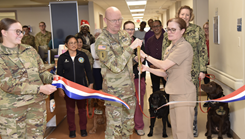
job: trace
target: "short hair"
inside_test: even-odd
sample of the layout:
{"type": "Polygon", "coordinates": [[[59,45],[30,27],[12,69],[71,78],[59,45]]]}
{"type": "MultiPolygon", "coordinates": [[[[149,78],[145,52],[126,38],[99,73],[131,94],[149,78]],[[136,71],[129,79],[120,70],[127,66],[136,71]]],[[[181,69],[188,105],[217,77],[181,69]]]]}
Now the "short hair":
{"type": "Polygon", "coordinates": [[[130,23],[134,25],[135,26],[134,22],[130,21],[126,21],[123,26],[123,29],[125,29],[125,26],[130,23]]]}
{"type": "Polygon", "coordinates": [[[30,28],[26,25],[25,25],[23,26],[21,27],[23,28],[30,28]]]}
{"type": "Polygon", "coordinates": [[[143,20],[140,24],[144,23],[146,26],[146,22],[144,21],[143,20]]]}
{"type": "Polygon", "coordinates": [[[153,23],[155,22],[159,22],[160,26],[162,26],[162,22],[159,20],[154,20],[153,23]]]}
{"type": "MultiPolygon", "coordinates": [[[[186,22],[181,18],[171,18],[173,19],[169,19],[167,22],[167,27],[169,23],[169,22],[173,22],[177,23],[179,27],[181,30],[184,29],[185,29],[186,32],[186,28],[188,28],[186,26],[186,22]]],[[[184,33],[185,33],[185,32],[184,32],[184,33]]]]}
{"type": "Polygon", "coordinates": [[[182,9],[188,9],[190,12],[190,20],[188,21],[193,21],[194,20],[194,16],[193,9],[186,5],[185,5],[183,6],[182,6],[178,9],[177,14],[175,17],[178,18],[180,13],[182,9]]]}
{"type": "Polygon", "coordinates": [[[2,37],[2,35],[1,31],[4,30],[8,30],[11,25],[15,23],[19,23],[17,20],[9,18],[5,18],[1,20],[0,23],[0,37],[2,37]]]}
{"type": "Polygon", "coordinates": [[[203,29],[205,25],[209,25],[209,24],[208,20],[205,24],[204,22],[203,29]]]}
{"type": "Polygon", "coordinates": [[[75,37],[78,42],[78,39],[81,39],[83,44],[84,44],[85,41],[84,41],[82,37],[76,36],[78,37],[75,37]]]}
{"type": "Polygon", "coordinates": [[[43,23],[46,27],[46,23],[42,21],[43,22],[41,22],[38,24],[43,23]]]}
{"type": "Polygon", "coordinates": [[[75,38],[77,40],[75,36],[73,35],[68,35],[65,40],[66,45],[71,38],[75,38]]]}

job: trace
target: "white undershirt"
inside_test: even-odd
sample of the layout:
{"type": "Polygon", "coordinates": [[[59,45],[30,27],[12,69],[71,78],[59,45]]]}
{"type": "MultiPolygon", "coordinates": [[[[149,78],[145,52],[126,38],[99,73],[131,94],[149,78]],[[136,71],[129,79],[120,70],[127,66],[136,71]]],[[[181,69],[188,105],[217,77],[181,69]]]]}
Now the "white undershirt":
{"type": "Polygon", "coordinates": [[[70,58],[73,60],[74,62],[75,57],[76,56],[70,58]]]}

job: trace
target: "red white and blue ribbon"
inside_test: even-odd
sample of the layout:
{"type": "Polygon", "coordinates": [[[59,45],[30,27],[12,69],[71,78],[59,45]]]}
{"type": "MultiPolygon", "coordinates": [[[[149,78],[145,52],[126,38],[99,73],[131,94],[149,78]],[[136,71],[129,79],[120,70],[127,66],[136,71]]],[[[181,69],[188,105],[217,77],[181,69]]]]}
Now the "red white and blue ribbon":
{"type": "Polygon", "coordinates": [[[172,101],[161,106],[162,107],[157,108],[157,110],[165,106],[178,103],[195,103],[199,102],[197,103],[204,102],[222,102],[226,103],[238,101],[245,100],[245,85],[241,87],[235,91],[223,97],[216,99],[211,100],[199,101],[172,101]]]}
{"type": "Polygon", "coordinates": [[[130,109],[129,105],[122,100],[115,96],[101,91],[91,89],[76,83],[68,80],[62,77],[57,77],[59,78],[54,79],[52,83],[52,85],[57,86],[55,87],[63,89],[67,96],[70,98],[79,100],[84,99],[94,98],[99,99],[116,102],[119,103],[123,104],[126,108],[130,109]]]}

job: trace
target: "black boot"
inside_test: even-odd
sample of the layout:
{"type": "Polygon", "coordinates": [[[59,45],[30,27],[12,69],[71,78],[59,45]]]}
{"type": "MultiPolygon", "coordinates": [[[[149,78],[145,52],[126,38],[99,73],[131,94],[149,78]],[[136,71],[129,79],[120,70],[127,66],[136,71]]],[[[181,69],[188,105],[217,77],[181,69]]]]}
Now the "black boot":
{"type": "Polygon", "coordinates": [[[76,136],[76,131],[74,130],[75,131],[70,131],[69,137],[71,138],[75,138],[76,136]]]}
{"type": "Polygon", "coordinates": [[[87,135],[87,134],[86,130],[81,130],[81,135],[82,137],[86,137],[87,135]]]}

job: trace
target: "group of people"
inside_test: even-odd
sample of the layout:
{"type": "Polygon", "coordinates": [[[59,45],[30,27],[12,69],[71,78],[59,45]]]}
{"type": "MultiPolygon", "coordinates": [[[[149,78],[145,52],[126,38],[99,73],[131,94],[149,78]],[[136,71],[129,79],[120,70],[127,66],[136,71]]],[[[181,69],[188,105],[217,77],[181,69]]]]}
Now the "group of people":
{"type": "MultiPolygon", "coordinates": [[[[0,45],[0,120],[0,124],[4,126],[0,132],[2,139],[17,138],[43,138],[46,125],[46,105],[45,100],[47,96],[57,90],[54,86],[50,85],[53,79],[61,76],[67,79],[88,87],[97,89],[116,96],[121,99],[129,105],[130,109],[125,108],[122,104],[109,101],[105,101],[105,114],[107,118],[105,137],[107,139],[120,138],[129,139],[135,128],[136,133],[141,136],[145,134],[143,130],[144,127],[143,116],[139,108],[143,109],[145,89],[145,75],[144,71],[150,71],[153,88],[153,92],[160,89],[160,78],[164,84],[166,93],[170,95],[170,101],[193,101],[197,100],[198,92],[199,79],[204,79],[208,62],[208,53],[206,44],[207,40],[204,36],[208,27],[204,25],[205,33],[202,28],[194,24],[188,23],[194,19],[193,10],[188,6],[182,6],[178,11],[176,17],[168,20],[166,32],[162,29],[162,24],[160,20],[149,20],[148,23],[151,29],[145,33],[144,40],[135,37],[135,26],[133,21],[126,21],[121,29],[123,19],[120,10],[115,7],[110,7],[106,9],[104,21],[108,25],[102,30],[96,30],[94,36],[90,34],[88,25],[81,25],[81,30],[78,34],[66,36],[65,44],[68,49],[65,53],[61,54],[58,60],[57,75],[53,75],[45,70],[44,65],[37,52],[32,46],[21,43],[24,29],[18,21],[7,18],[0,20],[0,36],[3,41],[0,45]],[[140,90],[141,94],[140,106],[137,102],[138,82],[141,84],[140,90]],[[149,62],[149,67],[144,65],[138,69],[138,62],[144,62],[149,62]],[[136,54],[136,47],[141,47],[140,55],[136,54]],[[137,75],[140,69],[143,73],[139,76],[137,75]],[[139,56],[141,61],[137,60],[139,56]],[[92,61],[88,58],[92,57],[92,61]]],[[[173,139],[192,139],[198,135],[197,124],[197,110],[196,103],[191,103],[187,104],[174,104],[170,106],[170,116],[172,127],[173,139]]],[[[59,95],[65,99],[67,111],[67,119],[69,127],[69,137],[73,138],[76,137],[75,115],[75,104],[77,103],[80,121],[79,121],[81,136],[87,136],[86,127],[87,122],[85,106],[86,100],[75,100],[68,97],[62,89],[58,89],[59,95]]],[[[142,22],[140,32],[145,27],[146,23],[142,22]]]]}

